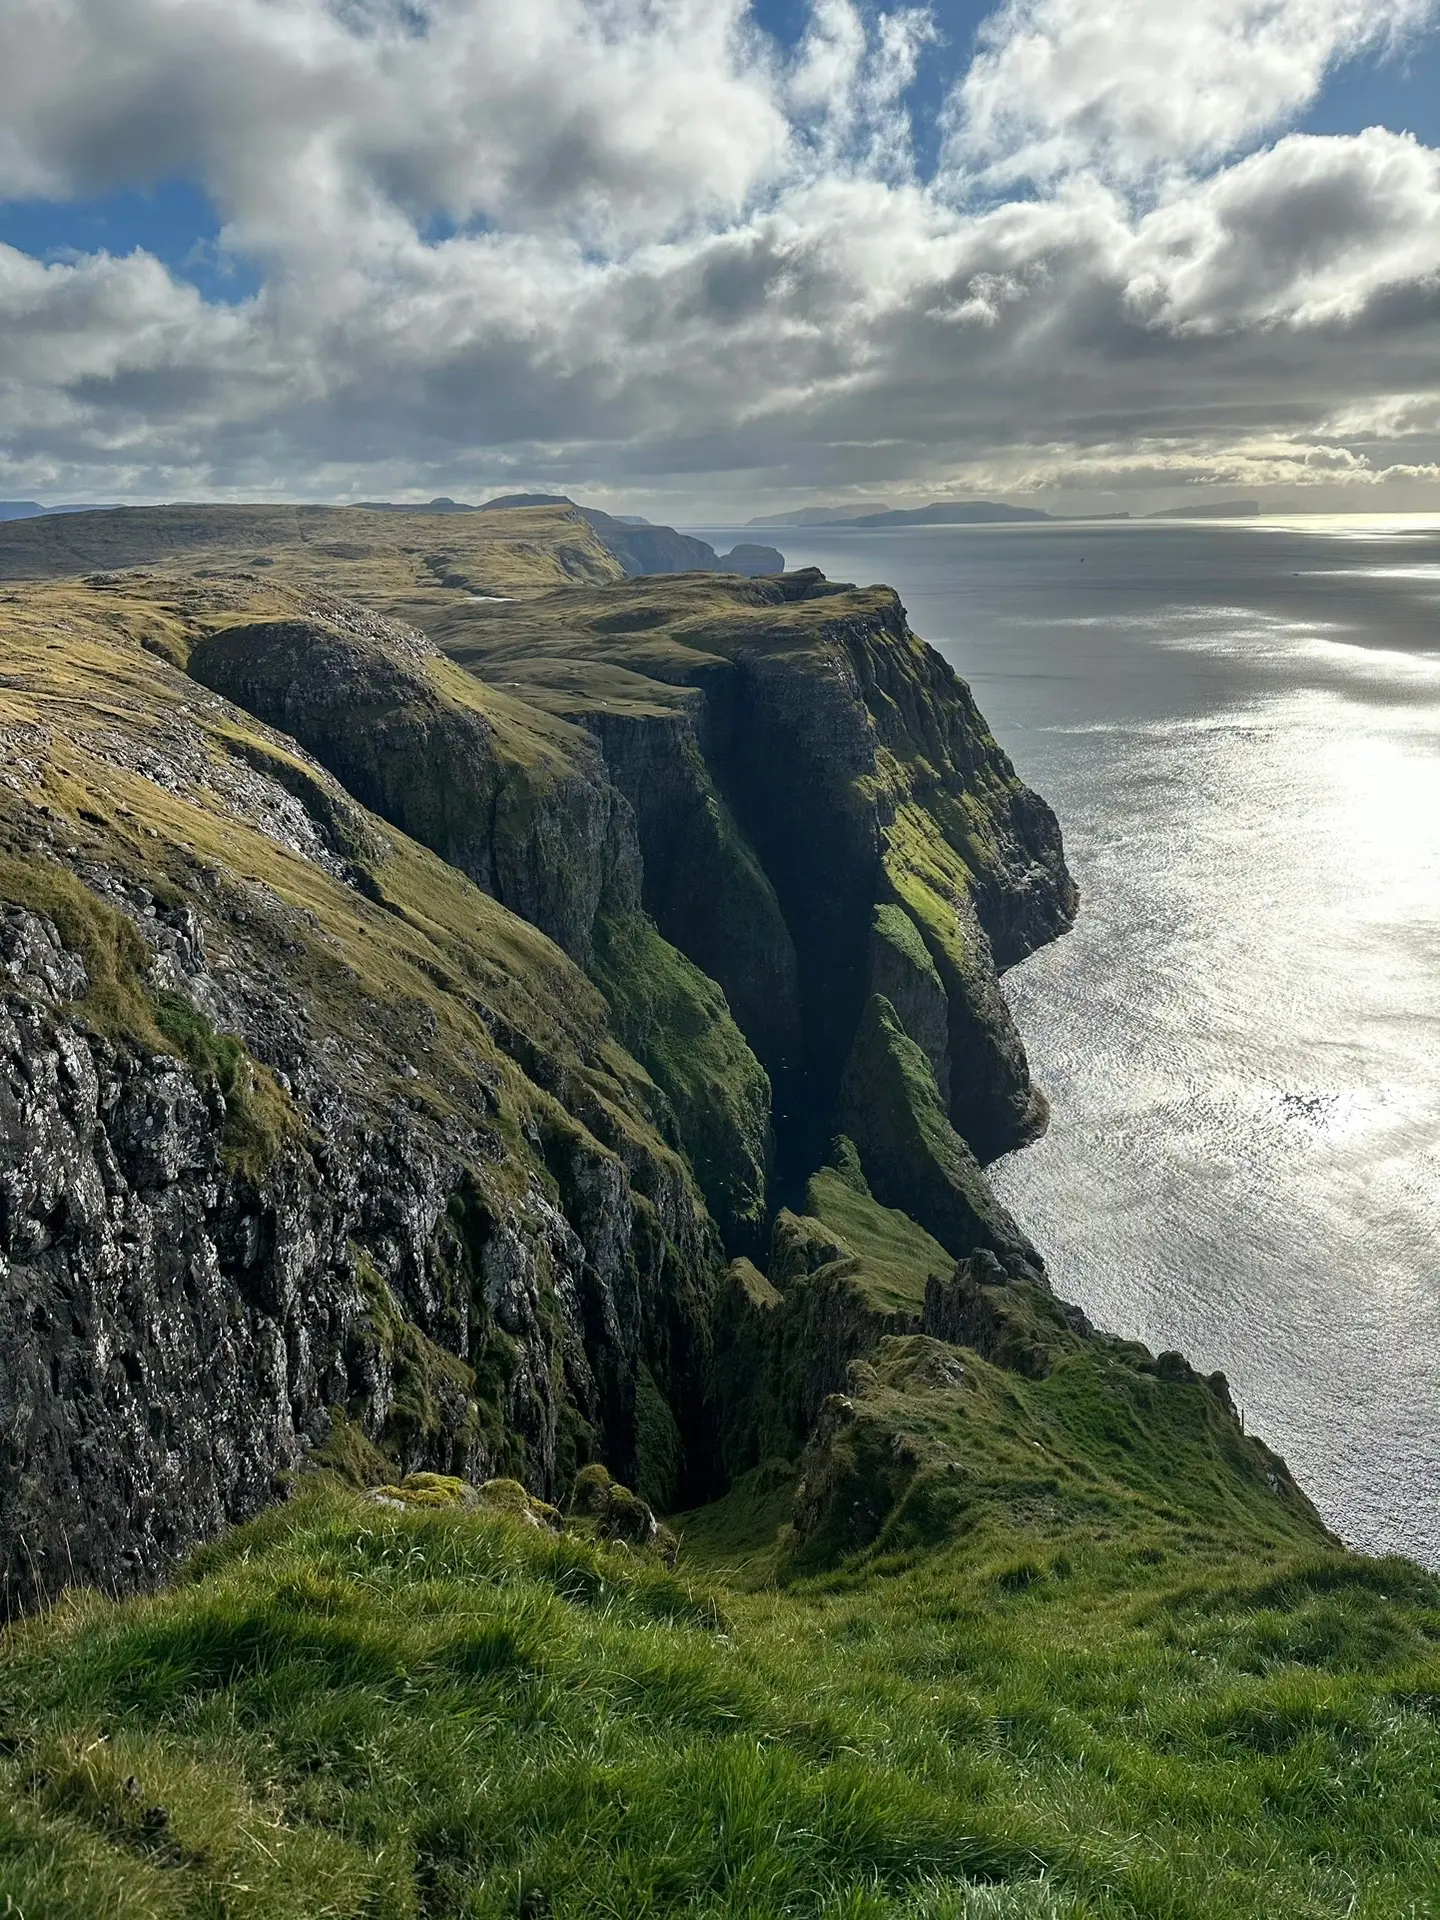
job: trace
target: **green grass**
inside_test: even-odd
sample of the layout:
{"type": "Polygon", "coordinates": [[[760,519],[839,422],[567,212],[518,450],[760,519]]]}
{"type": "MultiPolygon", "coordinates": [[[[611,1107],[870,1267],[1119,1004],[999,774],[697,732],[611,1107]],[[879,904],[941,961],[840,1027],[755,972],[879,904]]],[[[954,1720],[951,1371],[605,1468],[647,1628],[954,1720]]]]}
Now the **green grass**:
{"type": "Polygon", "coordinates": [[[119,1605],[84,1594],[7,1636],[0,1674],[0,1892],[30,1920],[91,1916],[407,1916],[593,1915],[1070,1917],[1424,1916],[1439,1902],[1440,1590],[1416,1569],[1312,1547],[1258,1554],[1219,1542],[1177,1554],[1161,1530],[1117,1544],[1081,1527],[1043,1541],[989,1536],[905,1566],[892,1558],[746,1594],[694,1561],[671,1577],[652,1559],[490,1514],[385,1510],[320,1486],[200,1555],[171,1591],[119,1605]]]}
{"type": "Polygon", "coordinates": [[[955,1261],[937,1241],[907,1215],[882,1206],[833,1167],[825,1167],[812,1177],[806,1188],[806,1211],[839,1235],[860,1264],[855,1278],[875,1305],[883,1309],[904,1308],[918,1313],[923,1305],[927,1278],[932,1274],[949,1275],[955,1261]]]}
{"type": "Polygon", "coordinates": [[[269,1069],[254,1061],[237,1035],[219,1032],[180,994],[163,990],[155,998],[155,1022],[167,1042],[191,1066],[203,1087],[213,1087],[225,1100],[225,1117],[221,1135],[221,1155],[232,1170],[243,1172],[258,1185],[271,1165],[288,1135],[298,1130],[297,1118],[287,1096],[269,1069]]]}

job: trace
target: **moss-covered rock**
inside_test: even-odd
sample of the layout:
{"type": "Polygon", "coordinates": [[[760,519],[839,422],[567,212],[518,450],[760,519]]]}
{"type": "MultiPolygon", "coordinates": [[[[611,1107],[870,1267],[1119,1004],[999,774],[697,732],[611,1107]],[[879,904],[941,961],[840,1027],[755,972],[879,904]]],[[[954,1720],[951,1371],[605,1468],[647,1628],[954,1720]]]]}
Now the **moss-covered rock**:
{"type": "Polygon", "coordinates": [[[577,1475],[567,1508],[567,1522],[603,1540],[618,1541],[636,1549],[655,1553],[666,1565],[673,1566],[678,1544],[673,1533],[659,1522],[648,1503],[630,1489],[612,1479],[605,1467],[592,1463],[577,1475]]]}
{"type": "Polygon", "coordinates": [[[1044,1377],[1064,1355],[1074,1352],[1095,1331],[1079,1309],[1057,1300],[1049,1288],[1011,1278],[989,1250],[979,1250],[958,1263],[952,1274],[934,1273],[927,1280],[921,1330],[933,1337],[972,1349],[994,1363],[1035,1377],[1044,1377]]]}
{"type": "Polygon", "coordinates": [[[950,1101],[950,1011],[948,994],[937,967],[914,921],[905,909],[893,903],[877,904],[872,924],[869,977],[871,990],[889,1001],[906,1033],[921,1048],[930,1062],[943,1107],[948,1110],[950,1101]]]}
{"type": "Polygon", "coordinates": [[[851,1249],[842,1237],[818,1218],[782,1209],[776,1217],[773,1227],[768,1276],[771,1284],[782,1292],[824,1268],[835,1266],[855,1266],[855,1258],[851,1249]]]}
{"type": "Polygon", "coordinates": [[[930,809],[906,801],[885,831],[885,877],[900,902],[903,919],[918,936],[943,997],[943,1052],[935,1036],[939,1021],[929,993],[898,962],[893,949],[878,948],[874,990],[889,998],[882,981],[893,980],[904,998],[896,1006],[903,1025],[934,1064],[938,1052],[946,1071],[936,1073],[943,1111],[974,1154],[982,1163],[1036,1136],[1048,1115],[1042,1093],[1032,1085],[1024,1048],[1000,989],[992,945],[979,917],[973,873],[930,809]]]}
{"type": "Polygon", "coordinates": [[[1038,1279],[1043,1269],[1038,1253],[994,1195],[972,1153],[952,1127],[942,1106],[929,1060],[904,1030],[890,1003],[877,994],[868,1003],[844,1074],[840,1105],[842,1123],[857,1147],[872,1190],[881,1202],[910,1215],[958,1259],[980,1246],[994,1253],[1009,1272],[1038,1279]]]}
{"type": "Polygon", "coordinates": [[[707,1203],[730,1248],[753,1248],[765,1225],[771,1144],[770,1081],[731,1015],[719,986],[660,935],[644,916],[634,914],[618,919],[603,919],[597,927],[592,972],[610,1004],[618,1038],[648,1069],[674,1109],[678,1145],[686,1153],[707,1203]]]}
{"type": "Polygon", "coordinates": [[[720,985],[737,1023],[769,1072],[783,1076],[797,1068],[802,1050],[802,1022],[797,960],[793,941],[768,876],[719,790],[701,749],[696,723],[697,697],[672,709],[650,705],[637,712],[618,704],[576,708],[572,716],[600,740],[608,772],[633,808],[643,859],[643,900],[663,936],[720,985]]]}
{"type": "Polygon", "coordinates": [[[827,1396],[844,1386],[851,1364],[887,1335],[919,1329],[928,1284],[953,1268],[947,1252],[906,1215],[884,1207],[841,1168],[826,1167],[808,1182],[806,1216],[782,1211],[775,1223],[768,1278],[746,1261],[734,1262],[716,1300],[711,1389],[724,1459],[731,1473],[743,1473],[770,1456],[793,1458],[803,1444],[827,1396]]]}
{"type": "Polygon", "coordinates": [[[520,1483],[512,1479],[501,1477],[488,1480],[474,1490],[474,1504],[479,1507],[506,1513],[527,1524],[542,1526],[552,1531],[562,1531],[564,1518],[556,1507],[538,1498],[520,1483]]]}
{"type": "Polygon", "coordinates": [[[374,1489],[371,1497],[380,1502],[440,1511],[462,1510],[475,1504],[475,1489],[458,1477],[425,1472],[408,1475],[399,1483],[384,1484],[374,1489]]]}
{"type": "MultiPolygon", "coordinates": [[[[1083,1522],[1105,1537],[1141,1535],[1157,1526],[1224,1539],[1228,1547],[1316,1541],[1324,1528],[1280,1459],[1244,1432],[1212,1382],[1168,1370],[1137,1344],[1099,1337],[1072,1341],[1041,1366],[1023,1360],[1024,1337],[1016,1321],[1008,1364],[997,1364],[970,1349],[919,1334],[887,1338],[850,1369],[844,1390],[824,1402],[801,1460],[794,1500],[791,1566],[809,1570],[868,1551],[892,1554],[930,1550],[961,1537],[987,1536],[998,1544],[1022,1529],[1035,1541],[1083,1522]]],[[[1035,1328],[1042,1347],[1051,1343],[1041,1313],[1035,1328]]]]}

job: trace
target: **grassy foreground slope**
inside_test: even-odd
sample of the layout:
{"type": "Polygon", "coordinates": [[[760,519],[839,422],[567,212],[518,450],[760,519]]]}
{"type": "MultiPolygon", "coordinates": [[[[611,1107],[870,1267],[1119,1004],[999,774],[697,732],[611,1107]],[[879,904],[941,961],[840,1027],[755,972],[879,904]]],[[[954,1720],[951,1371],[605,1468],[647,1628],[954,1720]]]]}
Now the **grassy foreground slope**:
{"type": "MultiPolygon", "coordinates": [[[[200,1555],[171,1591],[119,1605],[83,1593],[9,1636],[0,1689],[0,1891],[30,1920],[101,1916],[743,1916],[1194,1917],[1431,1916],[1440,1904],[1437,1803],[1440,1589],[1414,1568],[1277,1539],[1264,1552],[1094,1525],[1038,1534],[984,1530],[965,1545],[745,1592],[692,1550],[675,1576],[636,1554],[497,1517],[390,1511],[320,1485],[200,1555]]],[[[764,1533],[763,1495],[750,1495],[749,1524],[764,1533]]]]}

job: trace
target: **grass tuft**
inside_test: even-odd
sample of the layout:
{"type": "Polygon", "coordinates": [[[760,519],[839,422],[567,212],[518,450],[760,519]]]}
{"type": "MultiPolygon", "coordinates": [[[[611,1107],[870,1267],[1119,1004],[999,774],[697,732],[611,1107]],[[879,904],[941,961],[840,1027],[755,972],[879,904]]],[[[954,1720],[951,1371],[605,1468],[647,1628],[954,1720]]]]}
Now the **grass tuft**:
{"type": "MultiPolygon", "coordinates": [[[[1339,1553],[1250,1556],[1221,1541],[1176,1557],[1136,1537],[1123,1566],[1099,1533],[1071,1527],[1064,1556],[1013,1535],[747,1593],[604,1542],[539,1528],[498,1507],[388,1508],[319,1483],[202,1553],[169,1591],[118,1605],[84,1593],[6,1634],[0,1666],[0,1886],[27,1915],[283,1916],[285,1920],[481,1915],[873,1916],[875,1920],[1228,1920],[1274,1913],[1395,1920],[1436,1910],[1440,1816],[1430,1784],[1439,1765],[1440,1588],[1424,1575],[1375,1562],[1394,1636],[1384,1659],[1348,1672],[1253,1660],[1257,1594],[1280,1581],[1300,1605],[1362,1614],[1378,1597],[1339,1553]]],[[[592,1503],[609,1492],[595,1473],[580,1490],[592,1503]]]]}

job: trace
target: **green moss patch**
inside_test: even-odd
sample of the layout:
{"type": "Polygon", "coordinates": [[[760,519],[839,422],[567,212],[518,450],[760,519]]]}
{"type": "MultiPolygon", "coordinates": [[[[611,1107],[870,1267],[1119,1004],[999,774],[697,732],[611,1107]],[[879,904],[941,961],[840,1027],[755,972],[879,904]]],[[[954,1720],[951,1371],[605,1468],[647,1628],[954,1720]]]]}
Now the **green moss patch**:
{"type": "Polygon", "coordinates": [[[253,1060],[238,1036],[218,1032],[182,995],[166,991],[155,996],[155,1023],[166,1041],[188,1064],[202,1085],[215,1088],[225,1100],[225,1117],[221,1137],[221,1153],[227,1165],[258,1184],[264,1178],[286,1139],[299,1130],[291,1101],[268,1068],[253,1060]]]}
{"type": "Polygon", "coordinates": [[[953,1258],[938,1241],[904,1213],[882,1206],[867,1194],[860,1193],[842,1172],[828,1167],[820,1170],[807,1185],[807,1210],[842,1238],[859,1265],[857,1278],[880,1308],[908,1308],[918,1313],[924,1303],[927,1280],[933,1275],[948,1275],[954,1264],[953,1258]]]}
{"type": "Polygon", "coordinates": [[[770,1084],[762,1067],[731,1018],[721,989],[639,917],[602,921],[597,931],[594,974],[609,1002],[619,1038],[652,1075],[671,1102],[683,1146],[708,1205],[731,1245],[751,1246],[764,1223],[770,1144],[770,1084]]]}
{"type": "Polygon", "coordinates": [[[882,1204],[905,1211],[957,1259],[978,1246],[989,1248],[1017,1270],[1037,1260],[1032,1248],[991,1191],[973,1155],[951,1125],[943,1109],[930,1060],[905,1031],[888,1000],[872,994],[862,1018],[841,1087],[841,1117],[847,1133],[855,1142],[870,1186],[882,1204]]]}
{"type": "Polygon", "coordinates": [[[42,858],[19,858],[0,852],[0,898],[50,919],[65,947],[83,960],[89,984],[77,1010],[98,1030],[113,1038],[131,1040],[158,1050],[164,1046],[153,1003],[142,978],[153,957],[143,938],[126,916],[97,897],[58,863],[42,858]]]}

